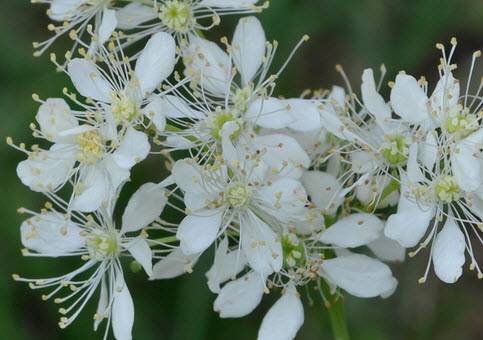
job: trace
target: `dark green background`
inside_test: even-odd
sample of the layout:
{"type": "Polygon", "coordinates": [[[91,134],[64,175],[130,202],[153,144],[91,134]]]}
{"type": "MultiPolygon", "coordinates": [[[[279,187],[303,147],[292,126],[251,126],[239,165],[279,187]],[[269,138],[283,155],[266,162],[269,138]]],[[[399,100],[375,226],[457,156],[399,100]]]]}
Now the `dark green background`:
{"type": "MultiPolygon", "coordinates": [[[[341,82],[334,69],[335,63],[343,64],[357,88],[363,67],[377,67],[384,61],[392,78],[397,70],[403,69],[415,75],[426,74],[430,80],[436,76],[436,65],[439,55],[433,46],[437,41],[447,42],[452,35],[457,36],[460,43],[456,57],[462,71],[467,70],[468,58],[474,50],[483,47],[483,0],[273,0],[271,7],[261,17],[269,38],[280,42],[277,66],[304,33],[310,34],[311,39],[298,54],[280,82],[280,94],[295,96],[306,88],[328,87],[341,82]]],[[[403,265],[393,266],[401,285],[396,294],[387,300],[363,300],[347,297],[349,324],[353,339],[483,339],[483,315],[481,282],[469,271],[456,285],[448,286],[431,276],[427,284],[418,286],[417,281],[424,271],[427,254],[410,260],[403,265]]],[[[25,285],[12,282],[11,273],[17,273],[34,277],[63,272],[69,269],[71,264],[61,260],[26,259],[21,257],[18,227],[23,218],[15,213],[19,205],[38,209],[43,201],[42,196],[31,193],[21,185],[15,174],[15,166],[24,156],[2,144],[0,148],[0,339],[81,339],[100,338],[100,334],[93,336],[91,319],[96,305],[95,300],[69,329],[62,331],[57,328],[56,306],[41,301],[39,292],[31,292],[25,285]]],[[[64,85],[71,87],[63,75],[56,73],[47,56],[37,59],[32,58],[31,41],[47,38],[45,10],[41,5],[33,6],[24,0],[1,0],[0,9],[0,137],[12,136],[17,141],[32,142],[28,127],[36,112],[37,106],[31,99],[31,92],[39,93],[43,98],[59,96],[64,85]]],[[[213,297],[205,285],[202,263],[195,274],[167,282],[147,282],[141,274],[129,275],[128,282],[134,296],[136,308],[135,339],[174,339],[178,340],[227,339],[233,340],[254,339],[263,315],[272,302],[271,297],[249,317],[236,320],[220,320],[212,310],[213,297]]],[[[298,339],[332,339],[325,309],[319,305],[311,307],[306,304],[306,321],[298,339]]],[[[128,184],[127,191],[133,191],[140,179],[161,180],[160,160],[154,159],[134,171],[134,183],[128,184]]],[[[224,20],[225,35],[231,36],[235,20],[224,20]]],[[[66,46],[64,41],[54,47],[58,53],[66,46]]],[[[477,80],[482,74],[481,64],[476,72],[477,80]]]]}

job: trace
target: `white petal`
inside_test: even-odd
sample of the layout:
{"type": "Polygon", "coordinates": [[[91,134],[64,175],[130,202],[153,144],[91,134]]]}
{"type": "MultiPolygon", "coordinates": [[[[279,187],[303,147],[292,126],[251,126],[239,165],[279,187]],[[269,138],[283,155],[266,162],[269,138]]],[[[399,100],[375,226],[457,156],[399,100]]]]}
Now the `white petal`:
{"type": "Polygon", "coordinates": [[[420,155],[419,156],[423,164],[428,170],[432,171],[437,159],[438,145],[435,135],[435,133],[431,131],[427,135],[425,140],[419,148],[420,155]]]}
{"type": "Polygon", "coordinates": [[[152,257],[152,252],[147,240],[141,237],[137,237],[132,241],[122,247],[128,250],[135,260],[143,267],[145,271],[148,276],[152,276],[153,272],[152,257]]]}
{"type": "Polygon", "coordinates": [[[298,331],[304,323],[304,312],[302,303],[298,293],[293,285],[290,285],[287,289],[283,296],[272,306],[263,319],[258,335],[258,340],[294,340],[298,331]]]}
{"type": "Polygon", "coordinates": [[[106,202],[109,197],[110,189],[110,184],[109,175],[102,166],[89,166],[89,167],[82,169],[77,190],[74,198],[71,204],[72,209],[78,210],[84,212],[92,212],[98,209],[102,204],[106,202]]]}
{"type": "Polygon", "coordinates": [[[282,268],[283,260],[283,253],[281,244],[277,237],[276,233],[272,231],[269,226],[250,211],[240,216],[241,232],[241,247],[247,258],[249,265],[257,272],[262,275],[267,276],[274,272],[278,272],[282,268]]]}
{"type": "Polygon", "coordinates": [[[145,94],[153,92],[161,83],[165,79],[170,76],[174,69],[176,61],[176,44],[173,37],[169,34],[164,32],[159,32],[152,36],[141,53],[137,61],[135,69],[135,75],[140,85],[141,92],[145,94]]]}
{"type": "Polygon", "coordinates": [[[160,216],[167,202],[166,191],[157,184],[151,183],[146,183],[139,188],[132,196],[127,205],[122,218],[122,227],[121,232],[122,234],[139,230],[147,226],[160,216]]]}
{"type": "Polygon", "coordinates": [[[377,124],[384,130],[386,125],[391,118],[391,109],[386,103],[382,96],[377,92],[377,90],[372,69],[365,69],[362,77],[362,81],[361,89],[362,97],[364,104],[368,111],[374,115],[376,119],[377,124]]]}
{"type": "Polygon", "coordinates": [[[184,59],[187,74],[193,77],[200,82],[203,89],[216,95],[225,96],[229,88],[231,63],[228,55],[216,44],[207,40],[194,36],[190,37],[190,44],[189,48],[185,53],[186,55],[184,59]]]}
{"type": "Polygon", "coordinates": [[[374,215],[362,213],[357,214],[353,214],[340,220],[321,233],[319,240],[327,244],[331,244],[339,247],[348,248],[358,247],[369,243],[379,238],[381,235],[384,228],[384,222],[382,221],[374,215]]]}
{"type": "Polygon", "coordinates": [[[103,320],[108,317],[107,313],[105,312],[108,312],[109,300],[109,296],[105,278],[103,276],[101,284],[101,290],[97,308],[96,312],[96,316],[99,316],[95,318],[94,319],[94,331],[97,331],[98,327],[103,320]]]}
{"type": "Polygon", "coordinates": [[[429,119],[429,114],[427,106],[428,100],[427,96],[414,77],[400,73],[396,78],[396,80],[391,92],[391,104],[395,112],[404,120],[410,123],[419,123],[429,119]]]}
{"type": "Polygon", "coordinates": [[[449,216],[442,230],[438,234],[435,241],[432,258],[436,274],[443,282],[450,283],[455,283],[463,273],[462,268],[465,262],[465,237],[464,235],[452,217],[449,216]]]}
{"type": "Polygon", "coordinates": [[[118,278],[116,280],[114,290],[112,310],[112,327],[114,335],[117,340],[132,340],[132,329],[134,322],[134,306],[133,301],[127,286],[121,274],[118,274],[118,278]]]}
{"type": "Polygon", "coordinates": [[[246,85],[251,81],[262,64],[265,56],[266,42],[265,33],[261,24],[257,18],[252,16],[253,17],[245,17],[240,19],[235,31],[232,43],[234,63],[241,75],[243,84],[246,85]]]}
{"type": "Polygon", "coordinates": [[[63,138],[58,135],[63,131],[77,127],[79,124],[77,118],[72,113],[66,102],[62,99],[51,98],[46,100],[46,102],[41,105],[36,116],[36,120],[39,124],[41,130],[48,140],[54,142],[60,142],[60,143],[71,140],[68,138],[63,138]]]}
{"type": "Polygon", "coordinates": [[[304,170],[310,166],[310,159],[304,150],[300,146],[294,138],[279,134],[272,134],[270,135],[254,137],[253,142],[259,149],[263,150],[262,154],[262,159],[266,165],[270,166],[270,171],[280,177],[287,176],[293,178],[300,178],[304,170]]]}
{"type": "Polygon", "coordinates": [[[121,167],[125,169],[129,169],[146,158],[150,151],[150,146],[147,135],[142,132],[136,130],[129,126],[121,142],[116,151],[112,155],[115,162],[121,167]]]}
{"type": "Polygon", "coordinates": [[[288,104],[281,99],[270,97],[268,98],[259,98],[254,101],[247,110],[245,118],[261,127],[273,129],[279,129],[287,127],[292,121],[292,117],[288,110],[288,104]]]}
{"type": "Polygon", "coordinates": [[[235,278],[244,268],[247,262],[245,257],[239,250],[229,251],[228,246],[228,240],[226,237],[219,245],[215,254],[214,264],[206,274],[209,289],[214,293],[220,293],[220,285],[231,278],[235,278]]]}
{"type": "Polygon", "coordinates": [[[287,126],[291,129],[298,131],[310,131],[321,128],[321,122],[320,113],[317,104],[311,100],[301,99],[290,99],[285,101],[288,106],[288,112],[291,117],[292,122],[287,126]]]}
{"type": "Polygon", "coordinates": [[[85,245],[85,238],[81,236],[82,229],[59,213],[48,212],[41,215],[35,216],[23,222],[21,226],[21,238],[23,246],[36,252],[45,254],[54,257],[66,255],[79,249],[85,245]]]}
{"type": "Polygon", "coordinates": [[[68,65],[68,73],[75,87],[80,94],[85,97],[94,99],[102,102],[109,103],[111,102],[111,94],[113,90],[110,84],[99,71],[96,65],[92,61],[77,58],[70,61],[68,65]]]}
{"type": "Polygon", "coordinates": [[[458,80],[456,80],[451,72],[445,73],[438,82],[430,98],[431,102],[431,106],[434,111],[438,113],[443,113],[438,117],[441,123],[448,117],[446,113],[450,111],[457,105],[460,98],[460,85],[458,80]]]}
{"type": "Polygon", "coordinates": [[[373,157],[371,153],[363,151],[356,151],[350,154],[351,166],[353,171],[358,174],[364,174],[372,172],[376,170],[378,166],[377,160],[373,157]]]}
{"type": "Polygon", "coordinates": [[[203,211],[197,211],[195,215],[189,215],[184,218],[180,224],[176,236],[180,241],[180,247],[186,255],[191,255],[203,252],[205,250],[214,242],[220,229],[224,212],[223,210],[205,210],[203,211]]]}
{"type": "Polygon", "coordinates": [[[177,248],[167,256],[161,260],[153,266],[153,272],[149,280],[166,279],[171,279],[192,271],[192,268],[196,262],[198,258],[197,256],[188,256],[183,253],[181,249],[177,248]]]}
{"type": "Polygon", "coordinates": [[[74,15],[77,13],[78,9],[86,0],[53,0],[49,9],[48,14],[52,20],[61,21],[69,20],[74,15]]]}
{"type": "Polygon", "coordinates": [[[249,8],[253,5],[257,3],[259,0],[201,0],[200,5],[204,6],[222,8],[249,8]]]}
{"type": "Polygon", "coordinates": [[[258,190],[257,194],[263,202],[267,213],[277,217],[278,221],[287,222],[298,218],[302,219],[306,212],[306,206],[308,202],[307,194],[303,186],[299,181],[289,178],[281,178],[271,183],[271,185],[263,187],[258,190]]]}
{"type": "Polygon", "coordinates": [[[320,209],[326,210],[328,214],[334,215],[341,204],[342,204],[344,199],[339,195],[342,188],[342,186],[335,176],[321,171],[305,171],[302,177],[302,181],[312,202],[320,209]]]}
{"type": "Polygon", "coordinates": [[[66,146],[54,144],[49,151],[43,151],[36,154],[32,154],[29,159],[19,163],[17,167],[17,174],[23,184],[27,186],[32,190],[38,192],[55,192],[67,181],[70,176],[71,171],[75,163],[75,155],[70,151],[64,151],[66,146]]]}
{"type": "Polygon", "coordinates": [[[379,261],[364,255],[356,254],[349,255],[323,261],[322,268],[329,280],[339,287],[345,290],[352,295],[364,298],[375,297],[379,295],[384,294],[393,289],[394,285],[394,280],[391,271],[387,265],[379,261]]]}
{"type": "Polygon", "coordinates": [[[252,272],[236,280],[228,283],[222,288],[214,303],[214,310],[219,313],[221,318],[236,318],[245,316],[252,312],[259,304],[264,294],[264,287],[263,278],[252,272]]]}
{"type": "Polygon", "coordinates": [[[148,106],[144,110],[147,116],[160,115],[164,116],[164,117],[177,119],[182,118],[190,118],[201,119],[205,118],[204,114],[198,111],[192,109],[187,102],[180,98],[176,96],[172,95],[166,95],[161,97],[159,96],[153,96],[152,100],[148,106]]]}
{"type": "Polygon", "coordinates": [[[172,171],[176,184],[185,192],[197,192],[201,193],[205,191],[203,187],[203,180],[201,176],[201,168],[191,159],[185,159],[181,160],[178,160],[175,164],[172,171]]]}
{"type": "Polygon", "coordinates": [[[387,221],[384,233],[387,237],[396,241],[403,247],[408,248],[415,246],[422,238],[426,232],[430,222],[434,218],[435,206],[424,206],[410,200],[406,197],[407,192],[402,186],[398,209],[397,213],[390,216],[387,221]]]}
{"type": "Polygon", "coordinates": [[[99,28],[98,39],[99,39],[98,44],[102,45],[110,38],[115,29],[117,25],[116,11],[111,9],[104,9],[104,10],[101,24],[99,28]]]}
{"type": "Polygon", "coordinates": [[[475,191],[481,185],[482,181],[481,167],[482,167],[481,153],[480,151],[483,147],[483,129],[479,130],[458,143],[451,155],[451,160],[453,173],[456,178],[461,189],[468,192],[475,191]]]}
{"type": "Polygon", "coordinates": [[[117,9],[117,19],[118,23],[117,27],[123,30],[129,30],[135,28],[141,24],[156,18],[156,12],[150,7],[137,2],[132,2],[122,8],[117,9]]]}
{"type": "Polygon", "coordinates": [[[404,261],[405,257],[405,248],[403,247],[397,242],[382,235],[381,237],[374,241],[368,244],[368,246],[373,253],[380,259],[384,261],[395,261],[400,262],[404,261]]]}

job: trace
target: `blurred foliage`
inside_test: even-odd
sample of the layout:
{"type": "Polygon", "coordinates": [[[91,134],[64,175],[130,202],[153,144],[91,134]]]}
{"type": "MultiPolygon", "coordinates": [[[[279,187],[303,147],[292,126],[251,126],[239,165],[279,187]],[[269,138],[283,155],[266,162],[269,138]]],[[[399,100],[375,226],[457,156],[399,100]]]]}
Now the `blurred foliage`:
{"type": "MultiPolygon", "coordinates": [[[[260,15],[270,40],[275,38],[281,43],[274,66],[280,65],[303,34],[310,34],[311,40],[303,45],[280,81],[279,93],[289,96],[299,95],[305,88],[329,87],[334,83],[343,84],[332,66],[338,63],[343,65],[357,88],[363,67],[377,67],[385,61],[391,80],[397,71],[403,68],[414,75],[427,74],[429,79],[435,78],[438,52],[434,47],[435,42],[447,42],[452,35],[458,37],[460,44],[456,58],[463,67],[472,51],[482,47],[483,37],[483,0],[273,0],[270,9],[260,15]]],[[[386,339],[483,339],[481,282],[469,272],[456,285],[448,286],[432,278],[423,286],[417,284],[417,279],[424,272],[427,253],[402,265],[394,265],[394,271],[400,282],[398,291],[389,299],[364,300],[346,297],[348,317],[353,339],[381,340],[386,339]]],[[[0,243],[1,274],[0,285],[0,327],[2,339],[26,340],[84,339],[101,337],[92,333],[92,317],[96,304],[94,300],[70,328],[62,331],[57,328],[57,314],[55,304],[41,302],[40,292],[30,291],[25,285],[14,283],[11,278],[12,272],[39,278],[72,269],[70,261],[23,258],[20,253],[19,226],[23,218],[15,212],[20,205],[38,209],[43,202],[41,196],[29,192],[16,177],[15,165],[25,156],[0,144],[0,203],[2,220],[0,243]]],[[[271,296],[250,316],[237,320],[220,320],[211,308],[214,297],[207,289],[203,274],[213,255],[209,254],[204,257],[194,274],[166,282],[147,282],[141,273],[129,275],[127,281],[134,296],[136,308],[135,339],[168,339],[177,340],[228,339],[235,340],[254,339],[263,315],[276,297],[271,296]]],[[[45,39],[48,35],[44,8],[40,5],[32,6],[29,1],[3,0],[0,15],[0,93],[0,137],[13,136],[15,141],[32,142],[28,127],[38,107],[31,99],[31,92],[39,93],[43,98],[61,96],[63,86],[71,87],[64,75],[55,72],[46,55],[36,60],[32,56],[31,41],[45,39]]],[[[312,308],[306,302],[306,321],[298,339],[331,339],[330,327],[324,307],[318,302],[312,308]]],[[[153,160],[144,166],[136,168],[126,190],[132,192],[141,180],[161,180],[160,161],[153,160]]],[[[230,35],[236,21],[227,18],[216,34],[230,35]]],[[[64,40],[54,48],[60,52],[69,41],[64,40]]]]}

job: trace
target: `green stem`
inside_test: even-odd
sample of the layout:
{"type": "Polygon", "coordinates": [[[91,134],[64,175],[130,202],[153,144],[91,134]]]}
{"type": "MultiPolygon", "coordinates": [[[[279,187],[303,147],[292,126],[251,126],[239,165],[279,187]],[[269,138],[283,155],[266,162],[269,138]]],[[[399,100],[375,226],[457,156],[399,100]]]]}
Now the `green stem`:
{"type": "Polygon", "coordinates": [[[347,326],[346,317],[345,313],[344,302],[342,298],[337,296],[333,296],[333,300],[331,296],[330,305],[328,309],[331,324],[334,337],[335,340],[350,340],[349,332],[347,326]]]}

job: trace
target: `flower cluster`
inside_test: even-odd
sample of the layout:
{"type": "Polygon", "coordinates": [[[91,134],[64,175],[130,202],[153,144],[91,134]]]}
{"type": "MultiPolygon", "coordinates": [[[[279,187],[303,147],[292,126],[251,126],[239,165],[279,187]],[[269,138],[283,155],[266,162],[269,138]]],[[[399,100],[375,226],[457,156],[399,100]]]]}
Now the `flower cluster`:
{"type": "MultiPolygon", "coordinates": [[[[215,255],[211,269],[206,274],[208,288],[216,295],[213,308],[223,318],[239,318],[252,312],[269,292],[282,294],[261,322],[258,339],[294,339],[304,320],[302,293],[313,289],[329,309],[346,293],[363,298],[391,296],[398,284],[386,262],[403,261],[408,247],[411,257],[430,245],[430,259],[421,283],[427,279],[431,264],[440,280],[453,284],[462,274],[466,253],[469,257],[469,268],[483,277],[475,255],[482,243],[483,175],[482,82],[471,93],[471,78],[479,52],[474,53],[469,77],[464,89],[453,75],[457,66],[451,63],[457,41],[452,39],[449,54],[441,44],[440,79],[429,96],[428,81],[400,73],[391,85],[389,102],[379,94],[385,70],[377,83],[372,68],[363,71],[360,95],[355,94],[341,67],[337,67],[346,81],[346,88],[308,92],[295,99],[275,95],[277,82],[291,58],[278,70],[271,69],[278,43],[267,41],[262,25],[255,16],[241,17],[231,40],[222,38],[222,45],[206,40],[203,33],[219,23],[222,15],[256,13],[268,6],[253,0],[35,0],[49,5],[48,15],[55,23],[48,26],[55,36],[42,43],[34,43],[38,55],[65,33],[75,42],[61,63],[53,53],[50,60],[69,77],[76,91],[63,90],[64,97],[42,100],[37,94],[32,97],[41,104],[31,128],[39,143],[30,147],[7,138],[7,143],[27,155],[16,169],[22,183],[49,199],[40,213],[22,207],[18,212],[30,215],[20,228],[25,257],[80,257],[79,268],[54,278],[27,279],[15,274],[14,278],[46,292],[41,298],[60,304],[60,328],[70,325],[93,297],[99,298],[93,328],[106,321],[104,339],[111,328],[116,339],[131,339],[135,306],[122,272],[143,269],[151,280],[170,279],[192,271],[201,255],[213,248],[215,255]],[[145,183],[131,197],[118,224],[114,214],[117,199],[131,175],[131,170],[150,156],[163,159],[167,176],[159,183],[145,183]]],[[[294,52],[308,39],[305,35],[295,47],[294,52]]]]}

